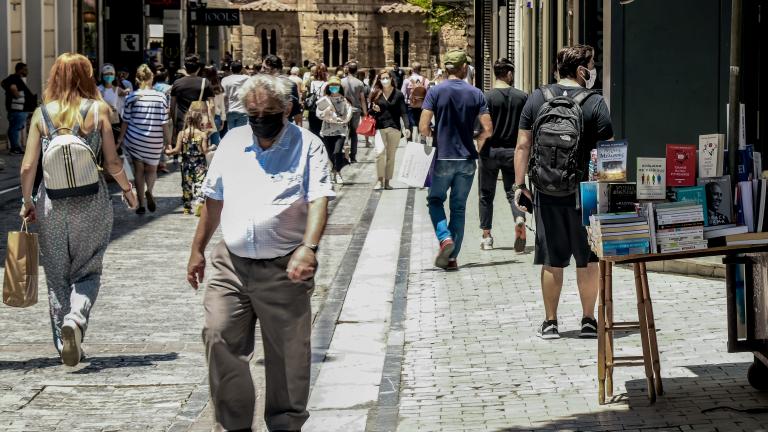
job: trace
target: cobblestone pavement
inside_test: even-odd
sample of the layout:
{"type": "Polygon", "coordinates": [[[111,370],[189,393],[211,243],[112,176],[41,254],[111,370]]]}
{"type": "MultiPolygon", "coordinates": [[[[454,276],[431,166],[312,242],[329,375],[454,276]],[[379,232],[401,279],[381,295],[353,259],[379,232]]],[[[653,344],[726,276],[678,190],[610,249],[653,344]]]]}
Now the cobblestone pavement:
{"type": "MultiPolygon", "coordinates": [[[[650,274],[666,394],[652,407],[647,403],[643,368],[618,368],[614,375],[616,399],[604,407],[597,404],[596,341],[577,339],[580,310],[573,269],[568,269],[560,310],[562,340],[545,342],[534,335],[543,317],[538,268],[532,265],[532,254],[517,255],[512,249],[511,216],[501,193],[497,197],[496,250],[480,252],[476,192],[473,188],[468,204],[467,233],[458,272],[446,273],[432,268],[436,244],[426,209],[426,190],[416,190],[412,219],[407,208],[403,230],[412,233],[409,254],[400,257],[395,281],[408,290],[379,291],[396,316],[405,298],[403,330],[366,334],[333,333],[335,342],[360,339],[361,346],[340,343],[315,365],[319,370],[376,341],[387,340],[387,346],[403,346],[402,358],[380,351],[384,382],[401,377],[395,409],[375,402],[317,411],[314,430],[351,432],[396,430],[379,424],[397,424],[397,431],[542,431],[557,430],[764,431],[768,416],[724,411],[702,414],[701,409],[722,406],[745,408],[768,406],[768,396],[758,394],[745,381],[751,355],[725,353],[725,294],[722,280],[650,274]]],[[[0,308],[0,431],[210,431],[213,425],[200,332],[202,325],[202,293],[193,292],[183,280],[188,250],[197,219],[180,215],[178,173],[162,177],[156,191],[160,207],[156,214],[137,217],[117,203],[114,236],[105,261],[104,286],[95,308],[86,342],[88,361],[74,369],[62,367],[51,345],[44,280],[41,276],[40,304],[27,309],[0,308]]],[[[363,248],[354,238],[369,205],[377,203],[375,217],[392,214],[392,205],[406,205],[406,194],[396,191],[397,200],[372,201],[372,150],[361,149],[360,163],[349,168],[332,212],[320,252],[320,269],[313,301],[314,313],[322,313],[330,288],[346,278],[362,281],[367,272],[344,260],[348,251],[363,248]]],[[[632,320],[636,313],[630,271],[619,268],[614,271],[616,318],[632,320]]],[[[261,353],[257,350],[251,364],[257,391],[257,418],[261,417],[264,387],[261,353]]],[[[617,354],[639,354],[639,335],[630,333],[616,337],[617,354]]],[[[18,229],[17,206],[10,204],[0,210],[1,232],[18,229]]],[[[340,320],[349,329],[366,319],[367,311],[343,310],[340,320]]],[[[344,399],[344,395],[323,395],[320,385],[312,395],[320,400],[344,399]]],[[[390,389],[381,388],[378,402],[394,400],[390,389]]],[[[400,236],[393,235],[375,241],[399,242],[400,236]]],[[[0,252],[4,252],[5,238],[0,238],[0,252]]],[[[368,247],[374,258],[380,248],[368,247]]],[[[388,317],[388,307],[376,313],[388,317]]],[[[361,302],[360,286],[354,298],[361,302]]]]}
{"type": "MultiPolygon", "coordinates": [[[[725,291],[724,281],[649,273],[665,392],[652,407],[647,401],[643,368],[618,368],[614,374],[616,399],[605,407],[597,404],[596,341],[578,339],[581,310],[573,269],[567,269],[559,312],[562,340],[544,341],[534,335],[544,318],[539,283],[539,267],[532,265],[533,253],[518,255],[512,250],[513,232],[509,227],[510,211],[498,196],[496,202],[496,250],[480,251],[476,192],[473,188],[467,211],[467,231],[459,261],[461,270],[452,274],[434,270],[432,263],[437,247],[426,210],[424,191],[417,191],[413,229],[413,238],[407,302],[407,316],[398,431],[528,431],[570,430],[589,431],[643,430],[686,431],[766,431],[768,415],[751,415],[724,411],[702,414],[700,410],[717,406],[747,407],[768,407],[768,396],[749,387],[745,375],[752,358],[751,354],[727,354],[726,345],[725,291]]],[[[633,275],[628,269],[614,269],[615,317],[620,320],[637,320],[633,275]]],[[[616,355],[641,355],[639,334],[623,334],[616,337],[616,355]]],[[[529,246],[534,234],[529,231],[529,246]]]]}
{"type": "MultiPolygon", "coordinates": [[[[39,304],[26,309],[0,308],[0,431],[120,431],[137,430],[210,431],[213,423],[208,401],[207,372],[200,333],[202,326],[202,292],[194,292],[185,281],[186,261],[197,218],[180,214],[180,174],[174,173],[159,179],[155,193],[158,203],[157,213],[138,216],[129,211],[115,198],[115,226],[112,242],[106,255],[102,290],[93,311],[84,347],[89,358],[75,369],[62,366],[52,346],[44,275],[40,276],[39,304]]],[[[316,313],[322,304],[329,284],[352,237],[351,233],[370,195],[373,164],[363,162],[348,168],[348,184],[340,188],[339,197],[332,204],[332,213],[319,256],[320,265],[312,307],[316,313]]],[[[18,207],[11,202],[0,210],[0,252],[5,256],[6,232],[18,229],[18,207]]],[[[256,352],[252,365],[259,395],[263,394],[261,352],[256,352]]],[[[361,160],[369,158],[369,150],[361,149],[361,160]]]]}

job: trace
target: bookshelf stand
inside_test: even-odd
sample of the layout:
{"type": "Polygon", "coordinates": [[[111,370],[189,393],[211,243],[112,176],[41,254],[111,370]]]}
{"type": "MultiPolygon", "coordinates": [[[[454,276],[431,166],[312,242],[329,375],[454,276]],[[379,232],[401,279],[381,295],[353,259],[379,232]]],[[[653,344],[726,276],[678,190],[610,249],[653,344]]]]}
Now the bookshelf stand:
{"type": "MultiPolygon", "coordinates": [[[[606,396],[613,397],[613,372],[615,367],[636,366],[644,366],[647,383],[647,391],[650,402],[655,403],[657,396],[663,395],[663,389],[655,323],[646,268],[646,262],[725,255],[725,263],[732,261],[736,256],[748,253],[768,253],[768,245],[745,245],[743,246],[726,246],[683,252],[601,257],[599,264],[598,342],[598,398],[600,405],[605,404],[606,396]],[[613,287],[612,272],[613,264],[631,264],[634,272],[635,290],[637,300],[638,322],[615,322],[613,314],[613,287]],[[614,331],[640,329],[642,356],[614,357],[614,331]]],[[[765,342],[748,345],[755,354],[755,361],[765,363],[764,359],[768,357],[768,348],[764,348],[765,342]]],[[[731,322],[736,320],[729,301],[729,349],[733,344],[732,340],[735,330],[731,330],[731,322]]],[[[729,291],[732,283],[728,275],[726,280],[729,291]]]]}

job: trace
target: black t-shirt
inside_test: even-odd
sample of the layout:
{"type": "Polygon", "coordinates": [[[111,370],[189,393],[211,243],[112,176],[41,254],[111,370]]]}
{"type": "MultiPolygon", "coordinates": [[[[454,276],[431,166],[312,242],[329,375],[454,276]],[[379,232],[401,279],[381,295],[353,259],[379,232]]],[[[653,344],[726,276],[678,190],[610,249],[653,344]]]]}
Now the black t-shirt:
{"type": "Polygon", "coordinates": [[[0,84],[5,93],[5,107],[8,112],[19,112],[17,111],[29,112],[33,111],[37,105],[37,97],[28,88],[19,74],[11,74],[0,84]],[[14,84],[18,91],[24,95],[23,102],[23,109],[21,110],[12,108],[13,97],[10,88],[14,84]]]}
{"type": "MultiPolygon", "coordinates": [[[[203,78],[196,76],[187,76],[179,79],[174,82],[171,89],[171,96],[176,98],[176,108],[177,110],[176,121],[183,121],[184,116],[188,110],[191,103],[199,99],[200,95],[202,82],[203,78]]],[[[209,80],[207,79],[203,93],[203,101],[214,97],[214,92],[209,80]]]]}
{"type": "Polygon", "coordinates": [[[526,103],[528,96],[526,93],[512,87],[507,88],[495,88],[485,93],[493,125],[493,135],[485,144],[482,149],[481,156],[489,156],[491,148],[516,148],[516,143],[521,113],[526,103]]]}
{"type": "MultiPolygon", "coordinates": [[[[584,130],[582,139],[584,151],[582,157],[583,171],[585,175],[584,182],[588,179],[588,167],[591,150],[596,148],[597,141],[613,138],[613,132],[609,109],[602,96],[598,94],[592,94],[582,105],[584,130]]],[[[538,112],[545,102],[544,96],[541,89],[536,89],[528,98],[520,118],[519,129],[531,131],[538,112]]],[[[576,201],[575,195],[563,197],[555,197],[540,193],[536,195],[542,204],[561,205],[573,205],[576,201]]],[[[550,86],[555,95],[563,95],[572,90],[584,90],[580,87],[573,87],[554,84],[550,86]]]]}

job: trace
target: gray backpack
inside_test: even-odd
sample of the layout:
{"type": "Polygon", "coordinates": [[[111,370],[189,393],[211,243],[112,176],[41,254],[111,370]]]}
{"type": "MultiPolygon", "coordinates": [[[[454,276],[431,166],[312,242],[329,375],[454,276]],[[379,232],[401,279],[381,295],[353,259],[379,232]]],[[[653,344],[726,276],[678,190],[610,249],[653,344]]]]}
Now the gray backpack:
{"type": "MultiPolygon", "coordinates": [[[[100,167],[95,153],[79,134],[80,124],[74,125],[72,129],[55,127],[44,104],[41,110],[47,133],[43,139],[42,154],[42,167],[46,194],[51,199],[57,199],[95,194],[99,191],[100,167]]],[[[93,102],[88,99],[84,104],[80,112],[84,120],[93,102]]]]}
{"type": "Polygon", "coordinates": [[[594,92],[584,89],[569,90],[567,95],[555,96],[550,87],[541,87],[545,102],[539,110],[533,126],[533,146],[529,163],[529,179],[539,192],[555,196],[565,196],[575,193],[587,167],[581,166],[585,150],[583,142],[583,118],[582,105],[594,92]]]}

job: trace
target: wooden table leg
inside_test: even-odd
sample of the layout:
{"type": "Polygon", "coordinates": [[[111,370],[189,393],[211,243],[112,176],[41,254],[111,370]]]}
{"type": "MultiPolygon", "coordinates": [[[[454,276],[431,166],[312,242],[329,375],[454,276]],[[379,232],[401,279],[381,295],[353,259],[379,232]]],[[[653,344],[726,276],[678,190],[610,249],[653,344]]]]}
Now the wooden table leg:
{"type": "Polygon", "coordinates": [[[656,395],[663,395],[663,387],[660,372],[660,362],[655,323],[649,286],[647,278],[646,266],[645,263],[640,263],[640,269],[642,280],[643,294],[645,306],[651,356],[653,365],[656,395]]]}
{"type": "Polygon", "coordinates": [[[598,396],[599,404],[605,404],[605,365],[606,361],[605,352],[605,342],[606,338],[605,325],[605,311],[604,300],[606,281],[606,268],[609,264],[604,261],[599,261],[599,299],[597,319],[598,319],[598,396]]]}
{"type": "Polygon", "coordinates": [[[650,349],[648,329],[646,317],[646,311],[644,299],[642,278],[639,263],[633,264],[635,280],[638,314],[645,372],[647,380],[648,392],[648,396],[651,403],[655,403],[656,398],[654,378],[650,349]]]}
{"type": "Polygon", "coordinates": [[[607,262],[605,273],[605,303],[605,322],[608,329],[605,333],[605,350],[606,366],[605,370],[607,395],[609,398],[613,397],[613,385],[614,359],[613,328],[614,324],[613,319],[612,281],[612,263],[607,262]]]}

